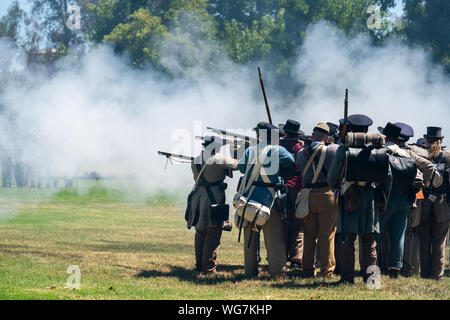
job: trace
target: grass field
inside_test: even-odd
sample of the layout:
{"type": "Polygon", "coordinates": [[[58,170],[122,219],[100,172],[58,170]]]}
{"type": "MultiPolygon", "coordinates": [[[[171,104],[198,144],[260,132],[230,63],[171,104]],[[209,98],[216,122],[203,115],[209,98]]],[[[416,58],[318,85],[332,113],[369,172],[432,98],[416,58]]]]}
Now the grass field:
{"type": "Polygon", "coordinates": [[[243,243],[237,243],[237,230],[224,233],[219,259],[219,274],[212,276],[197,275],[194,271],[194,233],[185,228],[183,201],[176,197],[159,194],[148,196],[129,193],[125,195],[114,188],[106,188],[98,183],[86,182],[76,189],[49,190],[23,189],[0,189],[0,299],[309,299],[449,299],[450,279],[448,270],[443,281],[426,280],[416,277],[393,280],[382,276],[382,290],[368,290],[359,277],[355,286],[335,285],[336,280],[303,279],[297,274],[289,274],[285,280],[271,280],[267,278],[265,250],[259,279],[246,279],[243,273],[243,243]],[[66,271],[69,265],[78,265],[81,271],[81,288],[76,290],[65,288],[68,275],[66,271]]]}

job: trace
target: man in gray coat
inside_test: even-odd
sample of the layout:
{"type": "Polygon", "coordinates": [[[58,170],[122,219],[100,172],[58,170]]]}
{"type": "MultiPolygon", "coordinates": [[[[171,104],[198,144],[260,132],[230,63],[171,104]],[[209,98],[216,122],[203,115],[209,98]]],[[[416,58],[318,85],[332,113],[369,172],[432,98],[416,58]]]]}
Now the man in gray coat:
{"type": "MultiPolygon", "coordinates": [[[[431,189],[425,194],[425,199],[423,203],[421,221],[419,227],[419,232],[421,241],[420,246],[420,273],[421,277],[439,280],[443,279],[445,262],[445,241],[449,227],[450,217],[450,199],[446,199],[450,196],[448,189],[445,193],[438,192],[431,189]]],[[[442,129],[438,127],[428,127],[425,137],[427,146],[428,158],[436,167],[443,165],[446,170],[450,169],[450,151],[442,147],[442,129]]],[[[430,184],[435,184],[434,176],[430,184]]]]}
{"type": "MultiPolygon", "coordinates": [[[[215,221],[211,216],[211,204],[225,204],[225,190],[226,186],[223,182],[227,176],[232,177],[232,171],[237,169],[238,160],[227,157],[218,152],[207,152],[205,149],[192,163],[192,170],[194,179],[197,183],[194,189],[190,194],[188,200],[188,206],[186,214],[187,226],[189,230],[193,225],[196,231],[195,238],[196,271],[207,274],[216,272],[217,263],[216,261],[221,239],[222,232],[224,225],[224,221],[215,221]]],[[[204,147],[209,149],[208,146],[215,141],[213,138],[205,139],[204,147]]],[[[220,145],[214,147],[220,148],[220,145]]]]}

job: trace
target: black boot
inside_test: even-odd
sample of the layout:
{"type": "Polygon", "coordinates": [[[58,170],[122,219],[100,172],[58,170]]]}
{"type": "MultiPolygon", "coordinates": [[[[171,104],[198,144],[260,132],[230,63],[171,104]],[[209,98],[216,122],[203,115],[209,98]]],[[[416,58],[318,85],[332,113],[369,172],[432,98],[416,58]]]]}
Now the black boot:
{"type": "Polygon", "coordinates": [[[338,283],[341,284],[354,284],[354,274],[350,273],[344,273],[346,274],[341,274],[341,277],[338,283]]]}
{"type": "Polygon", "coordinates": [[[399,270],[395,269],[390,269],[389,272],[389,277],[395,279],[397,279],[399,274],[399,270]]]}

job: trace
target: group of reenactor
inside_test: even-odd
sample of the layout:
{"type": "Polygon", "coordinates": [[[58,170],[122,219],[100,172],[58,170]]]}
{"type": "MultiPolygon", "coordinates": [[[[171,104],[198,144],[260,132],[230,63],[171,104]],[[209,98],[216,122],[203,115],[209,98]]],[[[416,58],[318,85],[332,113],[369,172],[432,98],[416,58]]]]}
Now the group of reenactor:
{"type": "Polygon", "coordinates": [[[244,239],[244,269],[247,276],[258,276],[260,233],[264,233],[269,275],[275,277],[284,275],[287,267],[301,270],[304,277],[320,276],[328,278],[340,273],[340,283],[354,283],[357,238],[362,278],[365,283],[374,273],[375,267],[392,278],[417,274],[424,278],[440,279],[444,277],[445,248],[450,219],[450,151],[443,146],[442,130],[438,127],[428,127],[425,136],[412,145],[408,143],[414,132],[411,126],[404,123],[388,123],[376,133],[368,133],[373,121],[365,115],[355,114],[337,124],[329,123],[318,123],[307,138],[300,129],[300,123],[290,119],[283,125],[276,126],[262,121],[254,128],[257,138],[255,143],[233,144],[232,156],[221,152],[225,140],[216,136],[206,137],[203,142],[204,150],[192,163],[195,186],[189,195],[185,218],[188,228],[195,227],[195,245],[196,271],[207,274],[216,272],[218,251],[223,230],[230,230],[229,206],[225,204],[226,177],[233,178],[233,171],[239,171],[242,175],[233,203],[235,210],[235,224],[244,239]]]}

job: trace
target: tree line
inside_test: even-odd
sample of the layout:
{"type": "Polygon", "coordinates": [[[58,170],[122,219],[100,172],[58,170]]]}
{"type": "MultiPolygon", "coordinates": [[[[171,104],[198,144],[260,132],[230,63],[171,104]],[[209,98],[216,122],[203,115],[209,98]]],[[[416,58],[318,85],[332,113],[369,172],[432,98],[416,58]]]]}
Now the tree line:
{"type": "Polygon", "coordinates": [[[274,76],[286,77],[298,55],[298,49],[307,35],[308,27],[320,20],[328,21],[349,35],[367,34],[374,46],[381,45],[388,39],[395,38],[414,46],[421,46],[430,52],[435,62],[442,64],[450,74],[450,0],[403,0],[403,15],[401,20],[389,19],[388,11],[395,6],[395,0],[132,0],[30,0],[31,12],[25,12],[17,1],[13,2],[8,11],[0,20],[0,36],[9,38],[28,53],[55,47],[59,57],[67,54],[76,47],[88,43],[110,43],[116,52],[126,54],[132,67],[140,69],[152,68],[170,76],[178,76],[164,64],[164,53],[169,52],[177,57],[180,72],[194,68],[205,69],[214,69],[223,54],[234,63],[245,65],[259,62],[274,76]],[[66,25],[72,14],[67,10],[71,4],[77,4],[81,10],[81,30],[72,30],[66,25]],[[368,8],[373,5],[380,8],[381,23],[378,28],[368,28],[368,8]]]}

